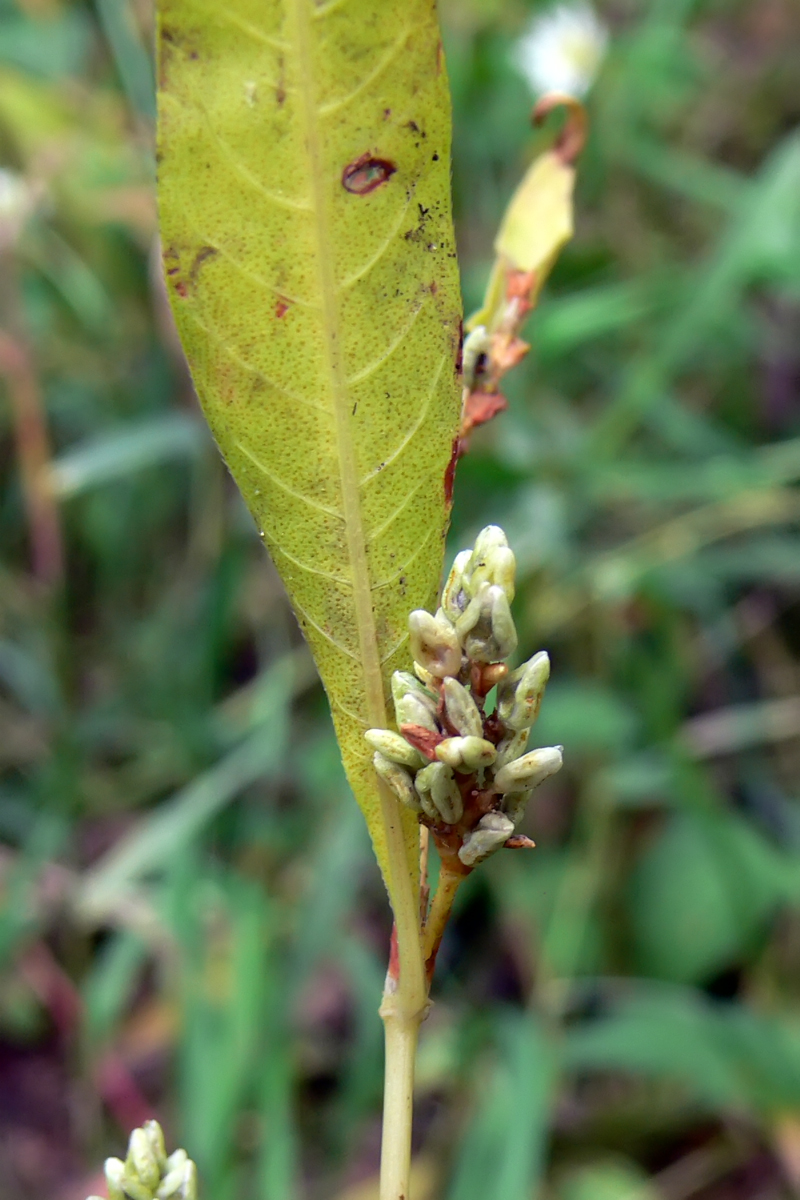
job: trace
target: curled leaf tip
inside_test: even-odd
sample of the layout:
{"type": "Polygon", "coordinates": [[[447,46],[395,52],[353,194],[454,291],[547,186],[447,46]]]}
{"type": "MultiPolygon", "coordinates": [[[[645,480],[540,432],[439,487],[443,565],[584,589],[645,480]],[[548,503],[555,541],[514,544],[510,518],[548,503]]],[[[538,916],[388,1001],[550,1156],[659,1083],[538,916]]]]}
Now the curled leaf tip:
{"type": "Polygon", "coordinates": [[[574,165],[584,148],[588,131],[588,121],[585,107],[579,100],[567,93],[551,92],[542,97],[534,106],[531,119],[535,128],[541,126],[549,114],[558,108],[565,108],[567,112],[566,121],[553,147],[554,151],[565,166],[574,165]]]}

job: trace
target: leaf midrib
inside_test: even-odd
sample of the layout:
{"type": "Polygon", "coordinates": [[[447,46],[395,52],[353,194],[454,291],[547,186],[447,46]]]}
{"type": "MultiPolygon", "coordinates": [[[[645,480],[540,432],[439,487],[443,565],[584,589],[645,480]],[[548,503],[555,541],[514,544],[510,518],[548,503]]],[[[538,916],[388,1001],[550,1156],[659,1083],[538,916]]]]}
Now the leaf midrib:
{"type": "Polygon", "coordinates": [[[350,409],[342,357],[335,282],[329,248],[331,244],[326,197],[326,182],[318,121],[318,104],[313,72],[314,37],[308,0],[293,0],[302,102],[311,177],[313,219],[315,226],[325,354],[334,413],[346,540],[365,692],[365,715],[369,726],[380,727],[387,725],[380,657],[372,603],[371,584],[362,516],[357,465],[350,424],[350,409]]]}

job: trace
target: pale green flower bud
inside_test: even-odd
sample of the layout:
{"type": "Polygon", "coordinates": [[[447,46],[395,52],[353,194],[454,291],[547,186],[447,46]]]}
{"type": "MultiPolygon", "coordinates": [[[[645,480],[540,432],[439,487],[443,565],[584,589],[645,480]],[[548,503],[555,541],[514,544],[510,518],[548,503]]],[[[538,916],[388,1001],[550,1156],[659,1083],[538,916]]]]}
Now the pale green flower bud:
{"type": "Polygon", "coordinates": [[[433,713],[425,701],[416,694],[411,692],[395,701],[395,709],[396,719],[399,726],[410,724],[419,725],[434,733],[438,733],[438,727],[433,713]]]}
{"type": "MultiPolygon", "coordinates": [[[[153,1200],[153,1192],[151,1188],[136,1177],[132,1167],[127,1170],[125,1175],[123,1192],[121,1194],[125,1200],[153,1200]]],[[[111,1194],[109,1191],[109,1200],[111,1200],[111,1194]]]]}
{"type": "Polygon", "coordinates": [[[126,1183],[132,1168],[138,1178],[147,1188],[152,1189],[157,1185],[160,1177],[160,1171],[153,1148],[147,1134],[143,1128],[137,1128],[131,1133],[126,1164],[126,1183]]]}
{"type": "Polygon", "coordinates": [[[468,657],[477,662],[495,662],[508,656],[516,648],[517,636],[507,597],[502,588],[496,585],[484,583],[456,624],[457,633],[468,657]]]}
{"type": "Polygon", "coordinates": [[[492,599],[491,616],[491,628],[492,638],[496,647],[496,652],[490,661],[501,660],[507,658],[516,649],[518,638],[509,603],[509,597],[503,587],[496,584],[489,588],[492,599]]]}
{"type": "Polygon", "coordinates": [[[409,624],[411,648],[414,659],[435,677],[441,678],[458,674],[461,667],[461,650],[455,629],[441,609],[435,617],[423,610],[414,610],[409,617],[409,624]]]}
{"type": "Polygon", "coordinates": [[[180,1200],[197,1200],[198,1185],[197,1184],[197,1171],[195,1163],[190,1159],[186,1165],[182,1187],[181,1191],[179,1192],[180,1200]]]}
{"type": "Polygon", "coordinates": [[[495,549],[489,561],[494,583],[503,588],[509,601],[513,601],[515,593],[516,559],[513,552],[509,547],[495,549]]]}
{"type": "Polygon", "coordinates": [[[395,703],[409,693],[413,695],[430,708],[431,712],[435,712],[438,704],[438,696],[429,691],[419,679],[409,672],[405,671],[395,671],[392,676],[391,685],[393,699],[395,703]]]}
{"type": "Polygon", "coordinates": [[[450,767],[441,762],[434,762],[418,773],[415,779],[415,785],[424,805],[428,795],[437,815],[435,819],[443,821],[448,824],[456,824],[463,816],[463,802],[461,794],[450,767]]]}
{"type": "Polygon", "coordinates": [[[185,1166],[188,1160],[188,1155],[184,1149],[178,1149],[167,1159],[166,1170],[168,1174],[174,1171],[180,1170],[182,1178],[185,1166]]]}
{"type": "Polygon", "coordinates": [[[459,852],[459,858],[465,866],[472,867],[488,857],[501,847],[514,831],[513,822],[502,813],[489,813],[482,817],[477,827],[465,838],[459,852]]]}
{"type": "Polygon", "coordinates": [[[372,749],[378,751],[386,758],[395,763],[415,770],[424,765],[427,760],[399,734],[392,731],[381,729],[371,729],[366,731],[364,735],[365,739],[372,749]]]}
{"type": "Polygon", "coordinates": [[[530,788],[522,791],[510,792],[505,793],[503,797],[503,810],[513,824],[515,828],[523,818],[527,805],[531,797],[533,788],[530,788]]]}
{"type": "Polygon", "coordinates": [[[562,764],[562,747],[548,747],[532,751],[502,767],[494,777],[494,782],[499,792],[510,792],[534,788],[545,779],[559,770],[562,764]]]}
{"type": "Polygon", "coordinates": [[[472,551],[466,550],[459,553],[455,559],[442,593],[442,607],[449,618],[454,622],[469,604],[470,596],[466,574],[466,569],[472,557],[472,551]]]}
{"type": "Polygon", "coordinates": [[[150,1120],[144,1123],[143,1129],[148,1139],[160,1173],[164,1172],[167,1160],[165,1143],[163,1132],[159,1123],[155,1120],[150,1120]]]}
{"type": "Polygon", "coordinates": [[[488,525],[481,530],[475,540],[472,553],[473,563],[473,568],[496,548],[508,548],[507,536],[500,526],[488,525]]]}
{"type": "Polygon", "coordinates": [[[516,559],[508,545],[489,546],[479,557],[477,551],[472,554],[471,571],[468,575],[470,589],[473,595],[476,594],[481,585],[486,582],[502,587],[510,603],[514,599],[515,589],[516,559]]]}
{"type": "Polygon", "coordinates": [[[415,790],[411,774],[403,767],[393,762],[377,751],[373,757],[373,762],[376,772],[389,786],[400,801],[416,812],[420,811],[420,799],[415,790]]]}
{"type": "Polygon", "coordinates": [[[419,663],[414,661],[413,666],[416,677],[424,686],[424,688],[431,692],[437,692],[438,684],[441,682],[440,678],[433,675],[428,671],[419,663]]]}
{"type": "Polygon", "coordinates": [[[163,1180],[156,1193],[156,1200],[172,1200],[178,1193],[183,1184],[188,1160],[185,1150],[177,1150],[167,1161],[166,1168],[163,1180]]]}
{"type": "Polygon", "coordinates": [[[483,733],[483,721],[479,710],[470,692],[455,678],[449,677],[443,681],[443,690],[446,712],[451,724],[463,736],[481,737],[483,733]]]}
{"type": "Polygon", "coordinates": [[[439,743],[435,751],[437,759],[460,773],[471,773],[492,764],[496,757],[496,748],[488,741],[479,737],[467,736],[449,738],[439,743]]]}
{"type": "Polygon", "coordinates": [[[500,718],[510,729],[516,730],[529,729],[537,719],[545,689],[550,673],[550,661],[546,651],[540,651],[527,662],[510,674],[499,689],[497,710],[500,718]]]}
{"type": "Polygon", "coordinates": [[[490,351],[492,343],[492,338],[484,325],[478,325],[464,338],[462,353],[462,381],[464,388],[471,391],[475,385],[478,364],[482,357],[490,351]]]}
{"type": "Polygon", "coordinates": [[[111,1157],[105,1160],[104,1169],[108,1194],[108,1200],[125,1200],[122,1187],[125,1176],[125,1165],[119,1158],[111,1157]]]}
{"type": "Polygon", "coordinates": [[[497,747],[497,757],[495,765],[495,772],[509,763],[520,757],[526,751],[529,735],[529,729],[524,729],[518,732],[514,731],[501,740],[497,747]]]}

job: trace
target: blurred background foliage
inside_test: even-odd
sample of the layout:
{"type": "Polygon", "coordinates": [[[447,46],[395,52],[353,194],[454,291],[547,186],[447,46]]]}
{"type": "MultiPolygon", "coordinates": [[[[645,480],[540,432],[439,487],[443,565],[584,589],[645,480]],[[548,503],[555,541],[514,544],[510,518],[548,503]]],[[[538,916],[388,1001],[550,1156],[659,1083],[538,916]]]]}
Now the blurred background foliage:
{"type": "MultiPolygon", "coordinates": [[[[605,0],[610,49],[589,99],[591,134],[579,175],[577,229],[528,328],[534,352],[507,383],[511,410],[476,436],[459,470],[450,554],[489,521],[504,525],[519,556],[521,655],[546,646],[555,664],[536,743],[564,742],[566,769],[540,792],[527,821],[538,850],[495,859],[465,886],[443,949],[420,1061],[414,1200],[778,1200],[800,1196],[800,16],[797,0],[605,0]]],[[[0,0],[0,1190],[5,1200],[78,1200],[101,1188],[99,1164],[153,1113],[197,1161],[212,1200],[369,1199],[375,1195],[381,1080],[380,994],[389,914],[359,814],[344,785],[324,698],[277,579],[198,415],[156,271],[150,0],[0,0]]],[[[501,211],[537,144],[528,122],[532,95],[510,64],[511,49],[535,9],[521,0],[441,0],[455,111],[454,190],[467,310],[478,304],[501,211]]]]}

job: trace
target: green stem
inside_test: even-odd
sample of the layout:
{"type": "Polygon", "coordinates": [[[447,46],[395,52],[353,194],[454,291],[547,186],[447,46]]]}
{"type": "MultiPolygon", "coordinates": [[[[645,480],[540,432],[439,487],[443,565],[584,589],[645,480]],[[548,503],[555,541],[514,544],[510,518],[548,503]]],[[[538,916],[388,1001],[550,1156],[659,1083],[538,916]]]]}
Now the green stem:
{"type": "Polygon", "coordinates": [[[384,1101],[381,1155],[380,1200],[410,1200],[409,1188],[415,1059],[419,1030],[425,1011],[414,1017],[409,1015],[403,1016],[385,1010],[386,998],[381,1009],[385,1033],[385,1056],[384,1101]]]}
{"type": "Polygon", "coordinates": [[[406,971],[400,920],[396,920],[392,954],[380,1014],[384,1022],[385,1048],[384,1102],[381,1157],[380,1200],[409,1200],[409,1188],[415,1059],[420,1025],[428,1010],[428,989],[438,949],[457,889],[465,875],[465,871],[451,871],[443,863],[437,888],[421,941],[418,927],[411,971],[406,971]],[[426,964],[420,992],[415,969],[417,962],[426,964]]]}

